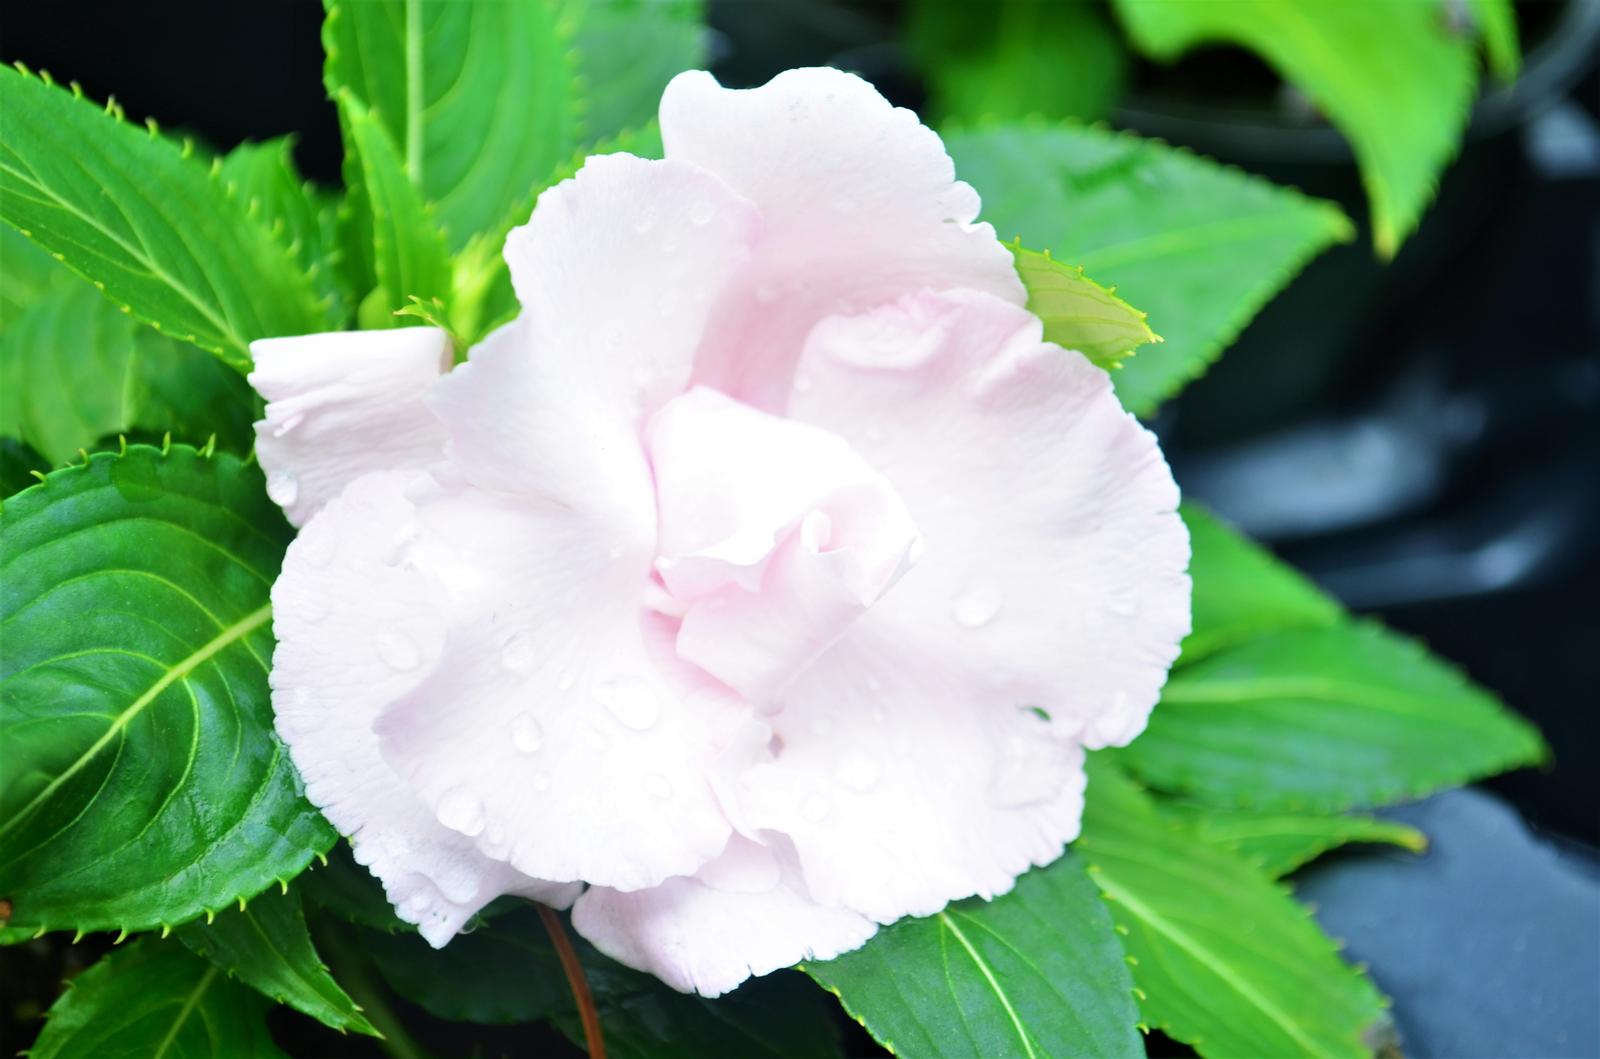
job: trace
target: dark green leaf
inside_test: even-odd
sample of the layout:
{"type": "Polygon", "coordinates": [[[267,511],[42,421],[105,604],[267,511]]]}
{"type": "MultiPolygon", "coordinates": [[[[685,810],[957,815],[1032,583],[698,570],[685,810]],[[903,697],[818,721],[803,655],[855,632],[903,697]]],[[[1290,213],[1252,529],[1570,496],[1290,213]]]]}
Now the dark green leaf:
{"type": "Polygon", "coordinates": [[[273,1059],[283,1056],[266,1031],[266,999],[229,980],[222,971],[175,943],[148,938],[108,955],[75,979],[50,1010],[47,1023],[29,1054],[32,1059],[217,1059],[273,1059]]]}
{"type": "Polygon", "coordinates": [[[1053,864],[1022,875],[1013,891],[988,903],[976,898],[958,902],[931,917],[905,920],[885,928],[866,947],[828,962],[807,965],[805,970],[839,996],[848,1012],[897,1055],[909,1057],[1143,1055],[1130,975],[1106,908],[1071,852],[1053,864]]]}
{"type": "Polygon", "coordinates": [[[310,937],[297,889],[270,890],[256,897],[243,908],[221,912],[212,921],[196,920],[177,928],[176,935],[188,948],[272,999],[287,1004],[333,1028],[377,1035],[358,1007],[333,979],[318,955],[310,937]]]}
{"type": "Polygon", "coordinates": [[[1458,148],[1478,82],[1473,40],[1451,33],[1440,9],[1429,3],[1350,3],[1321,0],[1211,0],[1205,3],[1173,3],[1162,0],[1115,0],[1114,5],[1136,46],[1157,59],[1170,62],[1196,46],[1235,42],[1257,53],[1307,96],[1352,143],[1370,199],[1375,245],[1388,258],[1415,227],[1435,189],[1440,173],[1458,148]]]}
{"type": "Polygon", "coordinates": [[[1193,629],[1182,645],[1180,666],[1262,634],[1291,628],[1329,626],[1341,621],[1343,609],[1296,570],[1193,503],[1180,509],[1191,536],[1192,555],[1190,571],[1193,582],[1192,611],[1193,629]]]}
{"type": "Polygon", "coordinates": [[[1369,982],[1337,957],[1334,944],[1284,891],[1238,855],[1207,843],[1159,815],[1149,797],[1101,760],[1091,768],[1083,832],[1076,846],[1105,897],[1129,955],[1145,1021],[1210,1057],[1253,1056],[1365,1057],[1370,1053],[1363,1036],[1382,1019],[1383,1001],[1369,982]]]}
{"type": "Polygon", "coordinates": [[[1200,839],[1232,850],[1273,877],[1282,877],[1331,849],[1351,843],[1388,844],[1419,853],[1427,847],[1426,837],[1417,829],[1398,823],[1369,816],[1268,813],[1220,809],[1183,803],[1163,803],[1162,812],[1185,824],[1200,839]]]}
{"type": "MultiPolygon", "coordinates": [[[[567,37],[549,0],[500,0],[481,4],[434,0],[330,0],[323,38],[327,55],[325,77],[331,95],[348,92],[373,112],[396,149],[397,166],[433,205],[454,249],[496,221],[507,207],[548,175],[577,145],[576,93],[567,37]]],[[[414,290],[404,292],[429,296],[446,292],[414,290]]]]}
{"type": "Polygon", "coordinates": [[[1174,672],[1143,736],[1118,753],[1118,759],[1149,785],[1213,805],[1262,809],[1335,811],[1411,798],[1543,759],[1546,749],[1534,728],[1417,644],[1373,625],[1346,625],[1266,635],[1174,672]]]}
{"type": "Polygon", "coordinates": [[[70,461],[81,448],[92,448],[100,438],[138,431],[158,435],[168,432],[190,441],[203,442],[214,432],[227,448],[247,453],[252,445],[253,395],[244,378],[208,353],[164,337],[130,318],[89,284],[66,273],[67,282],[47,293],[0,335],[0,433],[21,438],[56,465],[70,461]]]}
{"type": "Polygon", "coordinates": [[[698,0],[566,0],[564,8],[577,22],[576,47],[583,102],[582,125],[586,144],[602,141],[655,120],[663,90],[672,77],[683,70],[704,68],[707,64],[707,31],[703,24],[703,4],[698,0]]]}
{"type": "Polygon", "coordinates": [[[308,902],[346,921],[391,933],[415,931],[415,927],[398,918],[377,879],[353,859],[348,843],[340,841],[327,854],[326,863],[312,868],[298,877],[296,886],[308,902]]]}
{"type": "Polygon", "coordinates": [[[273,728],[266,675],[272,651],[269,592],[291,532],[265,494],[261,472],[227,455],[132,445],[124,455],[101,454],[5,501],[0,519],[0,741],[6,748],[6,768],[0,783],[0,895],[12,901],[12,925],[40,929],[147,929],[222,909],[297,874],[334,840],[332,829],[302,797],[300,782],[273,728]]]}
{"type": "Polygon", "coordinates": [[[164,333],[214,352],[239,369],[249,366],[248,343],[255,338],[308,333],[329,323],[303,270],[206,168],[165,137],[131,126],[88,101],[16,70],[0,70],[0,108],[6,115],[5,136],[0,148],[0,217],[104,289],[106,295],[164,333]]]}
{"type": "Polygon", "coordinates": [[[50,463],[41,456],[30,446],[15,437],[0,436],[0,497],[6,497],[38,483],[39,479],[33,472],[45,473],[50,467],[50,463]]]}
{"type": "Polygon", "coordinates": [[[1080,266],[1151,315],[1166,342],[1144,349],[1113,376],[1118,394],[1128,409],[1143,416],[1201,372],[1307,260],[1331,244],[1351,237],[1352,227],[1337,208],[1179,150],[1133,136],[1063,123],[1002,125],[948,131],[944,138],[960,175],[982,193],[984,219],[992,222],[1003,239],[1019,236],[1026,245],[1050,249],[1055,259],[1080,266]]]}
{"type": "Polygon", "coordinates": [[[1027,309],[1043,321],[1045,340],[1083,353],[1090,361],[1107,370],[1118,368],[1140,345],[1162,341],[1148,326],[1145,315],[1084,275],[1082,267],[1065,266],[1048,255],[1012,246],[1017,271],[1027,291],[1027,309]]]}

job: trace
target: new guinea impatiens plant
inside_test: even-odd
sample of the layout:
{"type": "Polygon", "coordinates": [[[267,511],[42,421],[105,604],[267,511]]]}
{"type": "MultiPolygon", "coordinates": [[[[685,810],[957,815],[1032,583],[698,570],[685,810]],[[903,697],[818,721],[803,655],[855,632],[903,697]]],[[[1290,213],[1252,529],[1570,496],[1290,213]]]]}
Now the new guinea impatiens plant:
{"type": "Polygon", "coordinates": [[[5,221],[0,427],[35,477],[8,484],[0,519],[0,942],[109,934],[119,943],[59,995],[31,1055],[281,1054],[264,1016],[274,1003],[411,1056],[418,1019],[456,1022],[451,1053],[479,1049],[478,1026],[546,1022],[596,1055],[837,1055],[846,1014],[899,1056],[1140,1055],[1152,1027],[1210,1056],[1369,1055],[1383,1040],[1384,1000],[1277,880],[1345,841],[1422,847],[1416,831],[1356,812],[1540,760],[1532,728],[1417,645],[1360,620],[1179,494],[1153,435],[1137,420],[1205,363],[1304,260],[1351,232],[1337,208],[1151,141],[1068,124],[999,124],[934,132],[853,73],[807,68],[736,90],[707,75],[694,5],[330,3],[323,38],[347,155],[340,192],[302,182],[286,141],[212,155],[21,67],[0,77],[0,215],[5,221]],[[1213,216],[1252,219],[1233,245],[1128,251],[1213,216]],[[1028,228],[1051,168],[1093,178],[1051,184],[1072,242],[1028,228]],[[1131,275],[1114,294],[1074,263],[1115,245],[1131,275]],[[1145,321],[1141,285],[1175,317],[1145,321]]]}

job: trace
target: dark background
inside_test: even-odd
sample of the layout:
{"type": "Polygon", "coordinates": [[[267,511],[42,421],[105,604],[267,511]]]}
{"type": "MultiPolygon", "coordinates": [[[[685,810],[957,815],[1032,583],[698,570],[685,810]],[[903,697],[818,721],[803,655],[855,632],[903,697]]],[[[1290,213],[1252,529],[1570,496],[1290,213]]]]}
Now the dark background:
{"type": "MultiPolygon", "coordinates": [[[[1600,220],[1600,94],[1593,38],[1600,2],[1522,4],[1526,73],[1515,90],[1485,90],[1464,147],[1420,229],[1392,264],[1378,264],[1366,239],[1327,253],[1266,310],[1214,369],[1156,419],[1181,485],[1263,540],[1353,607],[1421,637],[1542,727],[1555,752],[1554,767],[1490,781],[1535,829],[1584,861],[1600,841],[1595,665],[1600,656],[1600,220]]],[[[336,183],[340,154],[336,117],[321,88],[320,3],[305,1],[107,3],[13,0],[0,11],[0,55],[81,83],[92,98],[115,94],[135,121],[148,115],[224,150],[243,140],[297,133],[297,158],[308,177],[336,183]]],[[[1283,137],[1275,125],[1276,83],[1263,65],[1237,50],[1198,53],[1170,69],[1136,65],[1132,90],[1113,120],[1337,201],[1358,221],[1368,212],[1349,153],[1335,134],[1283,137]]],[[[899,42],[898,5],[797,0],[712,0],[714,69],[730,84],[758,83],[784,67],[829,62],[865,73],[898,103],[918,107],[924,93],[899,42]]]]}

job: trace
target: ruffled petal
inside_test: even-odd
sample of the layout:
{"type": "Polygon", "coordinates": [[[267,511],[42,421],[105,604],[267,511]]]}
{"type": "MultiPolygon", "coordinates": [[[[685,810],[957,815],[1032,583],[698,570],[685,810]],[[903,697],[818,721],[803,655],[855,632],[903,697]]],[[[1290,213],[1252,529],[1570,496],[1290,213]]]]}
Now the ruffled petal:
{"type": "Polygon", "coordinates": [[[892,107],[871,85],[856,76],[825,68],[785,71],[760,89],[726,90],[704,71],[682,72],[667,86],[659,112],[666,157],[711,171],[759,208],[765,226],[757,254],[719,301],[696,367],[696,379],[766,410],[780,410],[807,332],[821,317],[868,308],[921,288],[965,287],[986,291],[1020,305],[1026,298],[1009,254],[987,223],[975,223],[980,201],[971,187],[958,181],[941,140],[909,111],[892,107]]]}
{"type": "Polygon", "coordinates": [[[450,338],[440,329],[418,327],[379,331],[341,332],[259,340],[250,344],[255,366],[248,379],[267,402],[264,419],[256,423],[256,454],[268,477],[268,494],[283,507],[290,522],[299,527],[354,479],[372,471],[419,469],[443,455],[444,427],[426,410],[423,399],[451,362],[450,338]]]}
{"type": "Polygon", "coordinates": [[[471,840],[441,825],[382,759],[372,727],[382,706],[413,689],[438,663],[445,635],[436,588],[411,568],[386,563],[391,535],[413,517],[403,490],[418,477],[409,471],[362,476],[318,513],[290,547],[272,594],[276,643],[271,680],[277,727],[306,783],[306,795],[352,843],[356,858],[381,880],[400,917],[415,924],[430,943],[442,946],[479,909],[500,894],[518,893],[561,907],[576,897],[577,886],[540,882],[479,853],[471,840]]]}
{"type": "Polygon", "coordinates": [[[876,924],[854,912],[821,906],[810,899],[801,881],[768,848],[736,835],[722,854],[692,877],[674,877],[653,888],[627,893],[601,887],[589,888],[573,907],[573,927],[606,954],[630,966],[655,974],[673,988],[712,997],[728,992],[752,975],[760,976],[808,959],[828,960],[860,946],[876,932],[876,924]]]}

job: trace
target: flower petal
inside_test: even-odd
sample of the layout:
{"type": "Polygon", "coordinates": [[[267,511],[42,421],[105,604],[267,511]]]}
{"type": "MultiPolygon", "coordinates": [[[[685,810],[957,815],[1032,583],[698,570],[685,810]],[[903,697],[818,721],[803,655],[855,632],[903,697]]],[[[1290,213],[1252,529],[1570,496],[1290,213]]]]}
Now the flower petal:
{"type": "Polygon", "coordinates": [[[450,338],[440,329],[414,327],[380,331],[340,332],[258,340],[250,346],[256,364],[248,379],[267,401],[265,418],[256,424],[256,454],[268,477],[268,490],[293,525],[300,526],[355,478],[372,471],[418,469],[442,456],[444,429],[425,407],[422,400],[451,360],[450,338]]]}
{"type": "Polygon", "coordinates": [[[752,975],[763,975],[808,959],[828,960],[860,946],[876,932],[876,925],[859,914],[814,903],[792,871],[783,869],[771,850],[741,836],[734,836],[724,852],[692,877],[674,877],[651,889],[625,893],[602,887],[589,888],[577,901],[572,912],[574,928],[606,954],[630,966],[653,973],[673,988],[712,997],[728,992],[752,975]]]}
{"type": "Polygon", "coordinates": [[[719,302],[696,368],[696,379],[765,410],[780,410],[807,332],[822,317],[876,305],[921,288],[967,287],[986,291],[1021,305],[1026,298],[1009,254],[988,224],[975,223],[980,201],[970,186],[955,180],[953,164],[938,137],[909,111],[892,107],[871,85],[855,76],[826,68],[785,71],[760,89],[725,90],[707,73],[693,70],[676,76],[663,95],[659,118],[667,157],[709,170],[758,206],[765,226],[758,252],[719,302]]]}
{"type": "Polygon", "coordinates": [[[430,943],[442,946],[477,910],[502,893],[519,893],[562,906],[575,898],[577,887],[539,882],[479,853],[472,841],[442,826],[382,759],[372,727],[381,707],[415,687],[436,664],[445,638],[435,588],[413,570],[383,562],[385,548],[375,546],[413,518],[403,490],[419,477],[412,471],[364,475],[323,508],[292,543],[272,593],[277,644],[271,676],[277,727],[306,783],[306,795],[352,843],[356,858],[379,878],[401,918],[416,924],[430,943]]]}

